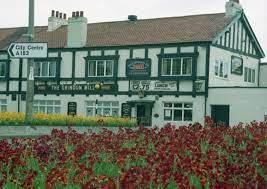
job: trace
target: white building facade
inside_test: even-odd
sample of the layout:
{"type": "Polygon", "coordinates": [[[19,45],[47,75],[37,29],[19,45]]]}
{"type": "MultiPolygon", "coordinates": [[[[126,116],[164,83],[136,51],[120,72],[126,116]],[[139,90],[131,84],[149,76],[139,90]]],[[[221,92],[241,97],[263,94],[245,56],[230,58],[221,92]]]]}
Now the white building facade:
{"type": "MultiPolygon", "coordinates": [[[[90,116],[98,115],[109,116],[137,117],[139,124],[150,126],[163,126],[168,123],[176,125],[185,125],[196,122],[204,123],[204,116],[212,116],[217,122],[221,121],[231,125],[255,120],[263,122],[265,112],[267,115],[267,87],[266,64],[260,62],[264,54],[253,32],[239,3],[235,1],[228,1],[226,7],[226,13],[180,17],[139,20],[133,15],[126,21],[103,23],[87,24],[87,19],[83,16],[83,12],[76,12],[67,20],[59,13],[53,11],[49,21],[48,27],[36,27],[36,42],[47,42],[49,47],[48,58],[35,59],[35,82],[34,111],[44,113],[72,114],[90,116]]],[[[27,28],[13,28],[11,29],[0,29],[0,79],[0,111],[17,112],[25,112],[26,106],[26,91],[27,65],[25,59],[10,59],[6,49],[10,43],[24,40],[22,36],[27,28]]]]}

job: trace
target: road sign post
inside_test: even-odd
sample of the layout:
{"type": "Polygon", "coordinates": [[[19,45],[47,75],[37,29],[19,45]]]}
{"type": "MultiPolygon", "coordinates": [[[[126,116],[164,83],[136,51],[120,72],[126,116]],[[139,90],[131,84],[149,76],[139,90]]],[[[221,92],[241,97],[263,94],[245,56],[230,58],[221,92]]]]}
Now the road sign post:
{"type": "Polygon", "coordinates": [[[47,43],[11,43],[8,49],[8,53],[9,53],[11,59],[14,58],[46,58],[47,56],[47,51],[48,47],[47,43]]]}

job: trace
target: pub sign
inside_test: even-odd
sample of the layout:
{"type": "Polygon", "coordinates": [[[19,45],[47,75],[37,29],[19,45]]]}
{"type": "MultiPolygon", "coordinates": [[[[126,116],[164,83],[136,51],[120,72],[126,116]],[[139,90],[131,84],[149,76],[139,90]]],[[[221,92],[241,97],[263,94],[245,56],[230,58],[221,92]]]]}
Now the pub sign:
{"type": "Polygon", "coordinates": [[[150,77],[151,73],[151,59],[128,59],[126,62],[126,76],[129,77],[150,77]]]}

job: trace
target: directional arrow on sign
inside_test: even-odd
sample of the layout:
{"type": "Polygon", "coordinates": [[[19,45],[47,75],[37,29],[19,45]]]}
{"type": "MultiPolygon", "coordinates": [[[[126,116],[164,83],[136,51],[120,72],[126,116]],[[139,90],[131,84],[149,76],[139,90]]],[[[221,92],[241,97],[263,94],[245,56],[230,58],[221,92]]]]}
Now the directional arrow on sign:
{"type": "Polygon", "coordinates": [[[11,59],[12,58],[46,58],[48,49],[47,43],[11,43],[8,49],[8,53],[11,59]]]}

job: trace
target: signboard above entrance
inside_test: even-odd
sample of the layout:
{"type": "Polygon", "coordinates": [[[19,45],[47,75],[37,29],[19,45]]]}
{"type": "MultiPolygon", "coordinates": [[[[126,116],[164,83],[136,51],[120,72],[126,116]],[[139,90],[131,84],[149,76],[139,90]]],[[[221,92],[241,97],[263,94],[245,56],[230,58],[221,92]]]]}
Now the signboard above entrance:
{"type": "Polygon", "coordinates": [[[154,81],[146,80],[142,81],[130,81],[131,91],[141,91],[139,90],[148,91],[177,91],[177,82],[175,81],[154,81]]]}
{"type": "Polygon", "coordinates": [[[8,53],[11,59],[12,58],[47,58],[47,54],[48,48],[47,43],[11,43],[8,49],[8,53]]]}

